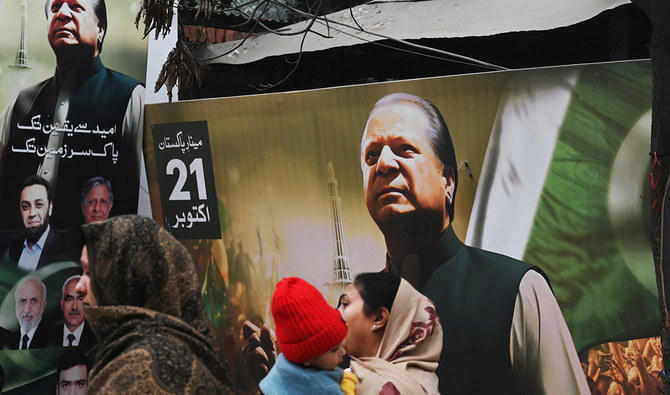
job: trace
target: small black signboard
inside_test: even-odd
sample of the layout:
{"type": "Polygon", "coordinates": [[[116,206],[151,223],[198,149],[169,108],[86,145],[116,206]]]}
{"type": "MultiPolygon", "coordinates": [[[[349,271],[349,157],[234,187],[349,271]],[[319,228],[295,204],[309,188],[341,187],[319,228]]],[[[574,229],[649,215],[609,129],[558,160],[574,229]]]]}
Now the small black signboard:
{"type": "Polygon", "coordinates": [[[217,239],[221,237],[217,200],[207,122],[204,121],[152,124],[153,139],[164,220],[164,224],[174,237],[181,239],[217,239]]]}

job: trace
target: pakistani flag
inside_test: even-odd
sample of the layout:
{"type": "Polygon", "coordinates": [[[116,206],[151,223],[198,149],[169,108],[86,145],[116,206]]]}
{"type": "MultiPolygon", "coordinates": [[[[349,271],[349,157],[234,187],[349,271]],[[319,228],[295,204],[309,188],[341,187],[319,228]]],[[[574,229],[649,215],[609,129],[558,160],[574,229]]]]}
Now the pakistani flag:
{"type": "Polygon", "coordinates": [[[571,332],[578,352],[604,342],[656,336],[660,334],[660,319],[654,268],[647,228],[649,202],[645,199],[649,192],[648,172],[651,116],[651,66],[648,60],[517,72],[510,76],[508,91],[499,111],[488,147],[466,240],[468,244],[518,258],[541,268],[547,274],[571,332]]]}

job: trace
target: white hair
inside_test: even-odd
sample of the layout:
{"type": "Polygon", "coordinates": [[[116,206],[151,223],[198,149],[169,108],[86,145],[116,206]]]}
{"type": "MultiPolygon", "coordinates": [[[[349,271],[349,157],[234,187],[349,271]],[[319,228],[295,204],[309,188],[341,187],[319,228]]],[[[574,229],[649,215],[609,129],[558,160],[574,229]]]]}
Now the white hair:
{"type": "Polygon", "coordinates": [[[65,289],[68,283],[69,283],[72,281],[76,280],[78,281],[81,277],[81,275],[74,275],[70,277],[63,283],[62,289],[62,293],[61,300],[64,300],[65,298],[65,289]]]}
{"type": "Polygon", "coordinates": [[[18,300],[18,291],[21,286],[26,282],[30,280],[34,280],[38,282],[41,286],[42,290],[43,300],[46,300],[47,294],[47,289],[45,284],[41,281],[35,277],[26,277],[19,283],[15,290],[15,300],[18,300]]]}
{"type": "Polygon", "coordinates": [[[42,319],[42,316],[44,312],[44,305],[46,302],[47,292],[46,285],[41,281],[37,278],[33,277],[26,277],[19,283],[15,290],[15,303],[18,305],[19,300],[18,295],[19,290],[22,285],[29,281],[34,281],[38,282],[41,286],[42,294],[42,306],[39,313],[34,315],[34,320],[29,324],[24,325],[24,323],[21,318],[17,310],[17,319],[21,328],[27,332],[38,326],[42,319]]]}

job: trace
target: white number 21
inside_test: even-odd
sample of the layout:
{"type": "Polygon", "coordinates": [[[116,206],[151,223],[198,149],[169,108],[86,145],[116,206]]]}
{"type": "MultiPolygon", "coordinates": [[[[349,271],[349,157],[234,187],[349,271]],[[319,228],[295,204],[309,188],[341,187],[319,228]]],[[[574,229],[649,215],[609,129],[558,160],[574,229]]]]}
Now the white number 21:
{"type": "MultiPolygon", "coordinates": [[[[183,191],[188,175],[186,165],[181,159],[172,159],[167,163],[166,170],[166,175],[173,175],[175,170],[177,170],[178,176],[177,181],[169,197],[169,200],[191,200],[191,196],[190,191],[183,191]]],[[[199,200],[207,200],[207,195],[205,185],[204,172],[202,158],[195,158],[189,166],[190,174],[195,174],[199,200]]]]}

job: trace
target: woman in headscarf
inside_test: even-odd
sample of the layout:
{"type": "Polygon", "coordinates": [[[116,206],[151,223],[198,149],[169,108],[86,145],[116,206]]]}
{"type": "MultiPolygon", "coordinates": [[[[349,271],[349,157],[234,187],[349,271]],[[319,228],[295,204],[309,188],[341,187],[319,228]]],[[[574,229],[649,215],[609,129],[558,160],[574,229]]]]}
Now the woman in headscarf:
{"type": "Polygon", "coordinates": [[[211,342],[210,329],[200,294],[200,286],[193,263],[186,249],[160,225],[149,218],[132,215],[126,215],[83,226],[85,246],[82,252],[83,275],[77,286],[77,291],[85,294],[87,320],[100,342],[95,363],[90,373],[88,390],[92,393],[123,393],[216,394],[232,392],[226,370],[219,360],[211,342]]]}
{"type": "Polygon", "coordinates": [[[438,394],[438,379],[435,373],[442,348],[442,329],[433,304],[429,299],[418,292],[406,281],[391,273],[360,273],[340,298],[339,308],[347,324],[349,330],[344,342],[345,349],[351,357],[351,369],[360,381],[356,387],[356,394],[390,395],[395,394],[411,395],[418,394],[438,394]]]}

